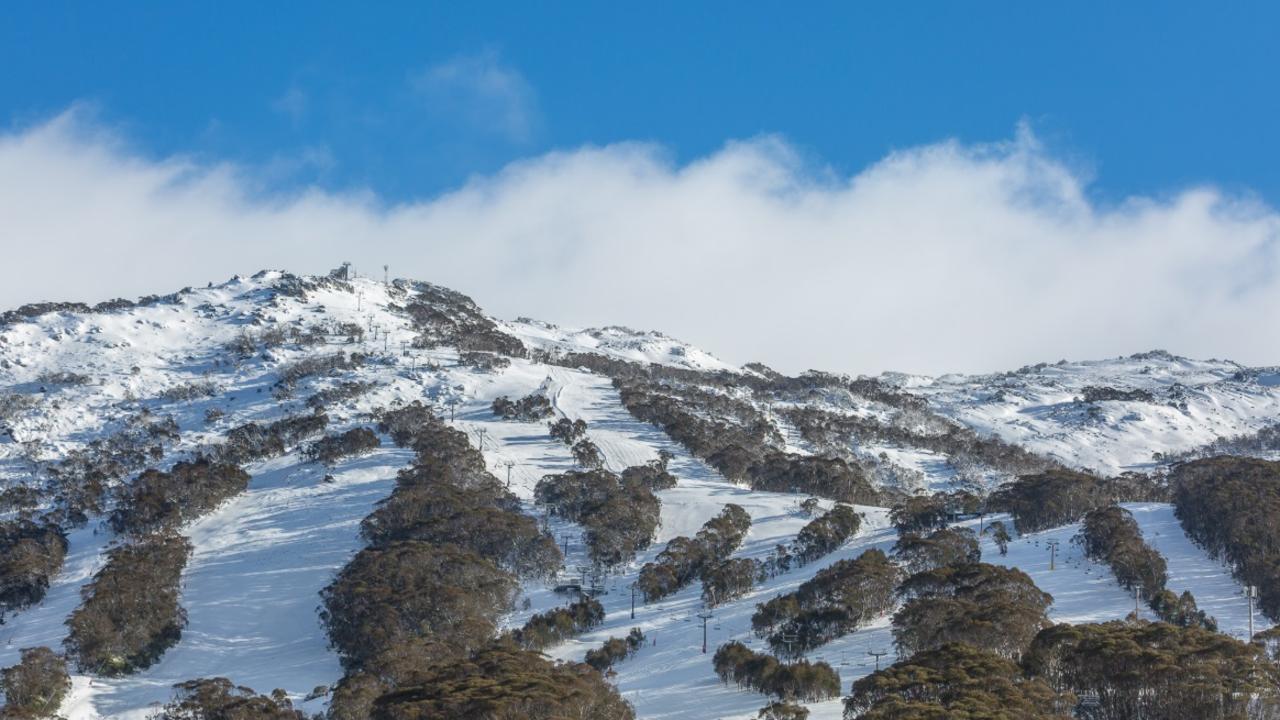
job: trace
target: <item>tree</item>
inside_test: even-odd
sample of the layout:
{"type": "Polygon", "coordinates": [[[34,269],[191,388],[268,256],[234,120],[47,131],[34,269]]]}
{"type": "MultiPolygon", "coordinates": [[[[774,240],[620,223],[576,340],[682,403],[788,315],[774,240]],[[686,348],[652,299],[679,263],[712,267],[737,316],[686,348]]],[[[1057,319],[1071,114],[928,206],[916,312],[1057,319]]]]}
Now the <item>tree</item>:
{"type": "Polygon", "coordinates": [[[46,647],[23,648],[20,653],[20,661],[17,665],[4,669],[0,677],[0,688],[4,692],[6,704],[0,712],[0,718],[34,718],[53,717],[71,686],[66,659],[46,647]]]}

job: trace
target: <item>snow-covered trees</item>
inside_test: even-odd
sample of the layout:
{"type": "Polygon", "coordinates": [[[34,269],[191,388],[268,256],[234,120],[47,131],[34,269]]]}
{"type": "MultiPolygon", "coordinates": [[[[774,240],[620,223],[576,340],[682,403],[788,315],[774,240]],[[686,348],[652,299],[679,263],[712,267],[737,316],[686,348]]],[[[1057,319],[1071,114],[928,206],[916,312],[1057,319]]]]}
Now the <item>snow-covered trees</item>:
{"type": "Polygon", "coordinates": [[[340,459],[366,454],[380,447],[381,442],[377,435],[370,428],[356,427],[341,433],[327,435],[305,447],[304,455],[307,459],[329,465],[340,459]]]}
{"type": "Polygon", "coordinates": [[[554,410],[550,401],[544,393],[533,393],[514,401],[505,395],[497,398],[493,401],[491,408],[494,415],[505,420],[528,422],[532,422],[544,419],[551,416],[554,410]]]}

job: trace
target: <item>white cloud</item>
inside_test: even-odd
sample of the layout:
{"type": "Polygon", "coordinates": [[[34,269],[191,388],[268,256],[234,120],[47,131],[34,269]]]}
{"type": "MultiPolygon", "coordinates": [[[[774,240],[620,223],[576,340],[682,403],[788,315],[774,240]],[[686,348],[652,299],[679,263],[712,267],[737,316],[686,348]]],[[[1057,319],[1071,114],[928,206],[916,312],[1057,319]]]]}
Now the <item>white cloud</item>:
{"type": "Polygon", "coordinates": [[[310,102],[308,94],[294,84],[279,97],[272,101],[271,106],[274,111],[288,117],[295,126],[302,121],[308,112],[310,102]]]}
{"type": "Polygon", "coordinates": [[[524,143],[533,139],[539,124],[535,92],[517,69],[504,65],[496,52],[487,51],[476,55],[460,56],[430,67],[410,79],[410,87],[424,102],[435,117],[455,122],[469,129],[481,129],[515,143],[524,143]]]}
{"type": "Polygon", "coordinates": [[[1023,132],[1004,144],[971,146],[948,142],[896,153],[850,178],[806,166],[776,137],[737,142],[687,165],[675,165],[660,147],[632,143],[554,153],[515,164],[441,197],[387,207],[370,194],[334,194],[315,190],[287,197],[255,195],[245,170],[227,165],[202,165],[180,158],[147,160],[71,113],[37,126],[0,135],[0,239],[9,271],[0,289],[0,304],[157,293],[268,267],[320,273],[344,259],[455,287],[500,316],[530,315],[569,325],[616,323],[664,330],[735,361],[761,360],[784,369],[967,371],[1009,368],[1033,361],[1110,356],[1158,347],[1191,355],[1229,357],[1252,364],[1280,363],[1280,336],[1273,331],[1280,300],[1280,216],[1257,201],[1199,187],[1162,199],[1137,197],[1104,208],[1089,200],[1082,180],[1023,132]]]}

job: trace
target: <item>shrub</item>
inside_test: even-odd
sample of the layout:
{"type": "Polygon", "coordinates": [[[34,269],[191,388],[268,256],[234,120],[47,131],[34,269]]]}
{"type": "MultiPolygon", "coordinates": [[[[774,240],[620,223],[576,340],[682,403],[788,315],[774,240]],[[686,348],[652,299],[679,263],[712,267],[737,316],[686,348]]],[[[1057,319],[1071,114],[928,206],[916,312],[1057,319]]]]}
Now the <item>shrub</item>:
{"type": "Polygon", "coordinates": [[[556,421],[548,424],[549,433],[552,438],[559,440],[569,446],[573,446],[578,441],[586,437],[587,424],[580,419],[571,421],[566,418],[561,418],[556,421]]]}
{"type": "Polygon", "coordinates": [[[203,381],[185,383],[169,387],[160,393],[160,398],[170,402],[187,402],[204,398],[217,396],[221,392],[221,388],[215,383],[203,381]]]}
{"type": "Polygon", "coordinates": [[[826,662],[811,663],[805,660],[792,663],[782,663],[772,656],[755,653],[736,640],[719,647],[713,658],[713,665],[718,676],[726,684],[732,679],[740,688],[746,687],[763,694],[776,696],[785,700],[798,700],[804,702],[817,702],[837,696],[840,692],[840,677],[826,662]]]}
{"type": "Polygon", "coordinates": [[[0,711],[0,718],[50,718],[54,716],[71,686],[66,660],[46,647],[22,648],[18,664],[4,669],[0,675],[0,687],[4,693],[6,704],[0,711]]]}
{"type": "Polygon", "coordinates": [[[1045,613],[1052,600],[1051,596],[1039,590],[1026,574],[1016,569],[978,563],[966,565],[948,565],[911,576],[899,587],[899,593],[909,599],[893,617],[893,633],[899,656],[904,657],[955,642],[962,642],[1016,661],[1021,657],[1037,633],[1049,624],[1045,613]]]}
{"type": "Polygon", "coordinates": [[[1236,578],[1259,589],[1259,608],[1271,619],[1280,618],[1280,463],[1249,458],[1217,457],[1189,462],[1175,467],[1170,476],[1177,516],[1186,532],[1213,557],[1225,559],[1232,567],[1236,578]]]}
{"type": "Polygon", "coordinates": [[[494,415],[510,421],[534,422],[551,416],[554,410],[550,401],[543,393],[534,393],[514,401],[505,395],[494,400],[491,407],[494,415]]]}
{"type": "Polygon", "coordinates": [[[585,657],[585,663],[603,673],[609,669],[615,664],[632,656],[644,645],[646,635],[638,628],[632,628],[626,638],[620,638],[612,637],[605,641],[600,648],[589,650],[585,657]]]}
{"type": "Polygon", "coordinates": [[[598,469],[603,466],[603,457],[598,447],[593,442],[588,439],[583,439],[576,442],[571,448],[571,452],[576,462],[580,467],[598,469]]]}
{"type": "Polygon", "coordinates": [[[110,516],[110,524],[116,532],[140,535],[174,528],[215,508],[221,503],[245,490],[251,477],[235,465],[213,462],[206,458],[201,457],[191,462],[177,462],[168,473],[153,469],[146,470],[126,489],[116,509],[110,516]]]}
{"type": "Polygon", "coordinates": [[[469,551],[410,540],[362,550],[321,593],[323,605],[321,616],[326,625],[332,643],[341,655],[345,668],[356,669],[383,652],[420,639],[433,645],[428,657],[446,655],[459,658],[479,649],[494,635],[497,617],[511,606],[517,586],[514,580],[491,562],[469,551]]]}
{"type": "Polygon", "coordinates": [[[421,670],[411,684],[379,697],[373,705],[372,720],[442,720],[458,718],[483,718],[495,720],[561,720],[572,718],[611,720],[634,720],[634,711],[599,674],[586,665],[575,663],[555,663],[537,653],[498,643],[463,661],[437,663],[421,670]]]}
{"type": "Polygon", "coordinates": [[[525,649],[539,651],[582,633],[601,624],[605,616],[604,608],[596,599],[588,597],[584,597],[567,607],[557,608],[535,615],[529,619],[523,627],[513,633],[514,640],[525,649]]]}
{"type": "Polygon", "coordinates": [[[758,720],[807,720],[810,714],[809,710],[802,706],[787,702],[772,702],[760,709],[757,715],[758,720]]]}
{"type": "Polygon", "coordinates": [[[495,353],[475,350],[464,350],[459,353],[458,365],[482,372],[500,372],[510,366],[510,359],[495,353]]]}
{"type": "Polygon", "coordinates": [[[14,520],[0,523],[0,623],[6,613],[38,603],[46,594],[50,580],[62,566],[68,547],[65,533],[55,525],[24,520],[14,520]]]}
{"type": "Polygon", "coordinates": [[[702,596],[708,606],[715,606],[742,596],[751,590],[760,572],[757,561],[747,558],[732,558],[703,571],[702,576],[703,591],[702,596]]]}
{"type": "Polygon", "coordinates": [[[276,384],[279,387],[292,387],[302,380],[313,376],[342,371],[358,369],[364,365],[365,360],[364,356],[358,353],[353,353],[349,356],[341,352],[325,355],[315,355],[303,358],[281,367],[278,373],[279,378],[276,384]]]}
{"type": "Polygon", "coordinates": [[[367,428],[359,427],[337,434],[328,435],[314,442],[305,449],[304,455],[308,460],[330,465],[341,459],[366,454],[380,447],[381,442],[376,433],[367,428]]]}
{"type": "Polygon", "coordinates": [[[264,426],[252,422],[238,426],[227,432],[225,441],[210,453],[221,462],[242,465],[252,462],[282,455],[303,440],[323,432],[328,423],[328,417],[322,413],[288,416],[264,426]]]}
{"type": "Polygon", "coordinates": [[[1052,470],[1040,474],[1023,476],[1016,481],[1000,488],[989,497],[988,510],[1011,513],[1019,533],[1035,532],[1076,522],[1091,510],[1118,502],[1164,499],[1165,492],[1144,478],[1123,477],[1106,480],[1085,473],[1063,470],[1052,470]]]}
{"type": "Polygon", "coordinates": [[[677,478],[668,471],[668,465],[672,455],[664,450],[659,452],[659,457],[642,465],[632,466],[624,469],[621,474],[624,483],[639,483],[656,492],[677,487],[677,478]]]}
{"type": "Polygon", "coordinates": [[[839,561],[821,570],[792,593],[778,596],[758,606],[752,618],[752,628],[757,635],[767,639],[774,652],[798,655],[851,632],[892,609],[899,571],[879,549],[864,551],[857,559],[839,561]]]}
{"type": "Polygon", "coordinates": [[[362,396],[366,394],[375,388],[375,383],[360,381],[342,382],[332,387],[318,391],[308,398],[306,403],[309,408],[316,412],[322,412],[329,406],[336,403],[346,402],[362,396]]]}
{"type": "Polygon", "coordinates": [[[1063,705],[1054,690],[1041,679],[1026,678],[1017,664],[993,653],[960,643],[954,643],[918,653],[854,682],[849,697],[844,700],[844,717],[850,720],[892,720],[957,718],[991,720],[1065,720],[1065,716],[1057,710],[1063,705]]]}
{"type": "Polygon", "coordinates": [[[107,554],[107,562],[81,591],[82,603],[67,620],[69,634],[65,641],[68,654],[82,672],[113,676],[128,674],[149,667],[171,646],[177,643],[186,622],[186,614],[179,604],[179,582],[191,550],[190,542],[181,536],[156,534],[114,548],[107,554]]]}
{"type": "Polygon", "coordinates": [[[1128,590],[1140,590],[1142,598],[1150,603],[1165,590],[1167,578],[1167,564],[1159,552],[1145,542],[1137,523],[1130,512],[1116,505],[1093,510],[1086,514],[1077,538],[1088,557],[1108,564],[1120,585],[1128,590]]]}
{"type": "Polygon", "coordinates": [[[632,560],[639,551],[648,548],[660,519],[661,503],[647,485],[632,474],[629,481],[607,471],[597,469],[544,476],[535,489],[535,500],[549,508],[552,514],[584,525],[584,539],[593,562],[608,567],[615,567],[632,560]]]}
{"type": "Polygon", "coordinates": [[[802,564],[815,560],[835,550],[856,534],[860,526],[861,518],[852,506],[838,502],[832,509],[805,525],[798,534],[795,544],[795,553],[802,564]]]}
{"type": "Polygon", "coordinates": [[[306,720],[307,716],[294,708],[283,690],[275,690],[270,696],[258,695],[251,688],[234,686],[230,680],[219,677],[187,681],[176,685],[173,699],[156,715],[152,716],[151,720],[255,720],[306,720]]]}
{"type": "Polygon", "coordinates": [[[642,566],[636,585],[644,594],[646,601],[663,598],[686,586],[705,571],[724,561],[738,548],[750,528],[751,518],[739,505],[727,504],[720,514],[705,523],[693,539],[682,537],[673,538],[654,561],[642,566]]]}
{"type": "Polygon", "coordinates": [[[1074,625],[1055,625],[1040,632],[1023,662],[1027,669],[1060,691],[1097,696],[1099,718],[1160,718],[1164,720],[1198,720],[1273,717],[1280,704],[1280,668],[1266,658],[1264,649],[1201,628],[1140,621],[1074,625]]]}
{"type": "Polygon", "coordinates": [[[958,527],[940,529],[925,537],[909,532],[900,536],[893,549],[894,556],[906,572],[913,574],[951,565],[961,565],[979,562],[981,558],[980,549],[975,533],[967,528],[958,527]]]}

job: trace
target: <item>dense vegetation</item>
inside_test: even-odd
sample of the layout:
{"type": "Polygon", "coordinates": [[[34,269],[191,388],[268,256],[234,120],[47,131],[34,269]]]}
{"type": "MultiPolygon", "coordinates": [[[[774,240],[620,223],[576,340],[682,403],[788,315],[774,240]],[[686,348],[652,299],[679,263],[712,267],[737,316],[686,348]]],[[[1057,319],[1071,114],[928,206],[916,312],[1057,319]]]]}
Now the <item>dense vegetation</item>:
{"type": "Polygon", "coordinates": [[[554,663],[544,656],[512,646],[497,643],[468,658],[457,662],[439,662],[420,669],[399,689],[378,698],[372,706],[372,720],[458,720],[464,718],[495,720],[632,720],[635,713],[595,669],[581,663],[554,663]]]}
{"type": "Polygon", "coordinates": [[[5,697],[5,704],[0,709],[0,720],[17,720],[54,717],[71,686],[66,659],[46,647],[22,648],[19,663],[0,672],[0,687],[5,697]]]}
{"type": "Polygon", "coordinates": [[[556,608],[535,615],[528,620],[523,627],[513,632],[512,636],[516,643],[526,649],[539,651],[582,633],[601,624],[606,616],[603,607],[595,598],[584,596],[577,601],[565,607],[556,608]]]}
{"type": "Polygon", "coordinates": [[[908,600],[893,616],[893,633],[899,656],[904,657],[957,642],[965,643],[1015,661],[1021,657],[1037,633],[1049,624],[1045,613],[1053,598],[1038,589],[1030,577],[1020,570],[981,563],[945,566],[913,575],[902,583],[898,593],[908,600]]]}
{"type": "Polygon", "coordinates": [[[1224,720],[1273,718],[1280,714],[1280,668],[1265,658],[1263,649],[1202,628],[1139,621],[1078,625],[1054,625],[1038,635],[1024,661],[1027,669],[1059,691],[1094,695],[1100,704],[1091,717],[1101,720],[1124,720],[1130,718],[1159,718],[1163,720],[1224,720]]]}
{"type": "Polygon", "coordinates": [[[894,590],[900,576],[898,570],[883,552],[872,548],[855,559],[839,561],[821,570],[792,593],[778,596],[758,606],[752,618],[752,627],[757,635],[767,639],[774,652],[786,655],[798,655],[855,630],[860,626],[891,610],[894,604],[894,590]]]}
{"type": "Polygon", "coordinates": [[[552,404],[545,394],[537,392],[513,401],[508,396],[500,396],[493,401],[491,408],[494,415],[503,419],[511,421],[532,422],[550,417],[554,411],[552,404]]]}
{"type": "Polygon", "coordinates": [[[240,465],[282,455],[306,438],[322,433],[330,420],[324,413],[318,413],[287,416],[264,426],[256,423],[247,423],[236,427],[227,432],[225,441],[211,450],[211,455],[219,462],[240,465]]]}
{"type": "Polygon", "coordinates": [[[566,472],[542,477],[535,489],[535,499],[553,515],[581,524],[585,531],[583,537],[593,564],[609,567],[616,567],[631,561],[638,552],[648,547],[660,521],[661,504],[646,480],[650,477],[647,473],[624,472],[621,476],[602,469],[566,472]]]}
{"type": "Polygon", "coordinates": [[[167,472],[149,469],[140,474],[122,494],[116,508],[110,516],[110,525],[118,533],[140,535],[173,529],[214,509],[224,501],[244,491],[251,477],[236,465],[214,462],[203,456],[191,462],[178,462],[167,472]]]}
{"type": "Polygon", "coordinates": [[[1090,511],[1085,515],[1078,538],[1087,557],[1109,564],[1120,585],[1129,590],[1140,589],[1143,598],[1149,600],[1164,589],[1167,579],[1167,565],[1163,557],[1143,540],[1141,530],[1129,511],[1116,505],[1112,505],[1090,511]]]}
{"type": "Polygon", "coordinates": [[[795,548],[796,559],[803,565],[816,560],[839,547],[857,534],[863,520],[854,507],[838,501],[830,510],[809,521],[796,537],[795,548]]]}
{"type": "MultiPolygon", "coordinates": [[[[633,717],[629,706],[587,665],[554,663],[512,641],[493,640],[500,615],[509,609],[518,589],[518,575],[548,577],[560,566],[561,556],[552,539],[520,512],[519,503],[485,467],[483,455],[470,445],[465,434],[446,425],[419,402],[379,414],[379,427],[398,444],[415,450],[415,464],[399,473],[396,490],[363,521],[362,533],[370,545],[360,552],[322,593],[322,617],[347,672],[331,694],[330,720],[405,719],[479,717],[499,719],[593,717],[622,720],[633,717]]],[[[555,611],[538,617],[516,634],[531,646],[540,645],[599,622],[601,611],[596,601],[582,601],[563,614],[555,611]]]]}
{"type": "Polygon", "coordinates": [[[791,663],[781,662],[771,655],[756,653],[738,641],[732,641],[718,648],[713,658],[713,665],[716,673],[726,685],[732,680],[739,688],[748,688],[761,693],[778,697],[785,700],[797,700],[805,702],[817,702],[837,696],[840,691],[840,677],[828,663],[803,660],[791,663]]]}
{"type": "Polygon", "coordinates": [[[312,443],[305,449],[304,455],[308,460],[330,465],[341,459],[366,454],[380,447],[381,442],[376,434],[368,428],[356,427],[341,433],[327,435],[312,443]]]}
{"type": "Polygon", "coordinates": [[[586,654],[584,662],[600,672],[606,672],[615,664],[633,656],[644,644],[646,635],[638,628],[632,628],[626,638],[612,637],[605,641],[600,648],[589,650],[586,654]]]}
{"type": "Polygon", "coordinates": [[[1027,677],[1016,663],[999,655],[963,644],[953,643],[919,653],[854,682],[850,696],[844,700],[844,717],[853,720],[1064,720],[1069,716],[1058,711],[1059,699],[1051,687],[1041,680],[1027,677]]]}
{"type": "Polygon", "coordinates": [[[1280,619],[1280,463],[1248,458],[1218,457],[1186,463],[1175,468],[1170,477],[1177,514],[1186,532],[1212,556],[1223,559],[1231,565],[1235,575],[1242,583],[1257,586],[1260,598],[1259,607],[1271,619],[1280,619]]]}
{"type": "Polygon", "coordinates": [[[679,537],[672,539],[656,558],[642,567],[636,584],[647,601],[661,599],[683,588],[706,571],[716,567],[725,560],[740,546],[750,527],[751,518],[739,505],[727,504],[719,515],[707,521],[693,538],[679,537]]]}
{"type": "Polygon", "coordinates": [[[81,671],[104,675],[123,675],[148,667],[179,640],[187,617],[179,602],[179,580],[192,548],[186,538],[170,534],[153,534],[109,550],[105,564],[81,591],[82,603],[66,621],[69,631],[65,644],[69,656],[81,671]]]}
{"type": "Polygon", "coordinates": [[[162,708],[158,714],[151,716],[151,720],[307,720],[307,715],[294,709],[286,694],[280,690],[275,691],[269,696],[259,695],[249,688],[236,686],[228,679],[219,677],[186,681],[175,686],[174,698],[162,708]]]}
{"type": "Polygon", "coordinates": [[[962,527],[949,527],[936,530],[927,536],[923,536],[910,532],[902,534],[893,549],[893,555],[905,572],[912,574],[928,571],[951,565],[962,565],[980,562],[981,555],[976,535],[971,529],[962,527]]]}
{"type": "Polygon", "coordinates": [[[993,493],[988,500],[988,511],[1007,512],[1012,515],[1019,533],[1035,532],[1076,522],[1091,510],[1120,502],[1165,500],[1167,492],[1145,476],[1124,476],[1108,479],[1102,479],[1090,474],[1065,470],[1051,470],[1040,474],[1023,476],[993,493]]]}
{"type": "Polygon", "coordinates": [[[39,602],[46,594],[50,580],[61,569],[68,547],[66,536],[59,527],[49,523],[20,519],[0,523],[0,623],[7,612],[24,608],[39,602]]]}
{"type": "Polygon", "coordinates": [[[689,385],[662,384],[646,377],[634,376],[627,379],[615,378],[623,404],[637,419],[656,425],[731,480],[745,483],[758,490],[808,493],[850,503],[875,503],[879,496],[858,467],[838,458],[787,453],[780,449],[784,444],[775,427],[750,403],[727,394],[708,391],[689,385]]]}

